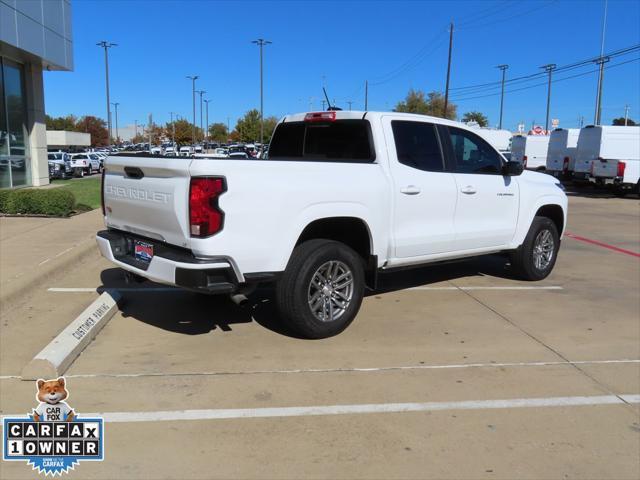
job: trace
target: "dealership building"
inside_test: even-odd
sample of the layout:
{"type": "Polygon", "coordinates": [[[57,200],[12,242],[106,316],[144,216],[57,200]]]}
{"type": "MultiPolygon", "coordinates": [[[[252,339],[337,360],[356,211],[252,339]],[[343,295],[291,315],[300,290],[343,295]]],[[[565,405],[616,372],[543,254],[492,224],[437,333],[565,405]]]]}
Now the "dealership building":
{"type": "Polygon", "coordinates": [[[69,0],[0,0],[0,188],[45,185],[49,183],[48,173],[43,80],[43,70],[71,71],[73,67],[73,49],[71,23],[71,5],[69,0]]]}

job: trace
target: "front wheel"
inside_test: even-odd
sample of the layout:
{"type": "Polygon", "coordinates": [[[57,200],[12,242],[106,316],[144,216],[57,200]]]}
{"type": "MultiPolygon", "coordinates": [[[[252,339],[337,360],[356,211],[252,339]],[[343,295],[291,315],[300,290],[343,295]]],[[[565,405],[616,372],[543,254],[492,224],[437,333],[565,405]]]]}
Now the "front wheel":
{"type": "Polygon", "coordinates": [[[340,242],[318,239],[305,242],[295,249],[285,271],[276,288],[276,300],[282,321],[296,334],[306,338],[315,339],[331,337],[343,331],[354,319],[358,312],[364,295],[365,283],[363,260],[355,251],[340,242]]]}
{"type": "Polygon", "coordinates": [[[551,272],[555,264],[560,244],[559,235],[556,225],[551,219],[541,216],[535,216],[529,231],[522,245],[510,254],[512,268],[515,274],[525,280],[535,281],[545,279],[551,272]]]}

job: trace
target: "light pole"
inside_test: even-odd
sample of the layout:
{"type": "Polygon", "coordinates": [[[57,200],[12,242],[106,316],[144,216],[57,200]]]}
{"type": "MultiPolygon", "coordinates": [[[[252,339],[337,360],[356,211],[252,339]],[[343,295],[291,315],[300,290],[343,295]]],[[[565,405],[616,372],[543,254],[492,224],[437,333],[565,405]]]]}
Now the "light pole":
{"type": "Polygon", "coordinates": [[[502,71],[501,94],[500,104],[499,125],[498,129],[502,129],[503,111],[504,90],[505,80],[505,75],[506,71],[509,67],[509,65],[504,64],[496,67],[497,68],[498,68],[502,71]]]}
{"type": "Polygon", "coordinates": [[[171,116],[172,132],[172,145],[175,149],[175,125],[174,121],[173,116],[175,113],[176,112],[169,112],[171,116]]]}
{"type": "MultiPolygon", "coordinates": [[[[203,130],[203,111],[202,107],[203,99],[203,94],[207,92],[203,90],[196,91],[196,93],[198,93],[200,97],[200,129],[203,130]]],[[[204,137],[204,133],[203,131],[203,135],[204,137]]]]}
{"type": "Polygon", "coordinates": [[[260,48],[260,120],[261,124],[260,129],[260,142],[262,145],[264,138],[264,129],[263,106],[263,47],[273,42],[266,40],[260,38],[260,39],[252,41],[252,43],[257,44],[260,48]]]}
{"type": "Polygon", "coordinates": [[[192,95],[193,113],[192,134],[192,145],[196,146],[195,145],[195,130],[196,126],[195,121],[196,123],[195,117],[196,119],[195,108],[195,81],[199,78],[196,74],[196,76],[189,76],[185,77],[192,80],[192,95]]]}
{"type": "Polygon", "coordinates": [[[552,77],[552,72],[557,68],[556,64],[549,64],[541,66],[548,74],[548,88],[547,103],[546,114],[545,131],[548,132],[549,121],[550,109],[551,89],[552,77]]]}
{"type": "Polygon", "coordinates": [[[114,105],[115,109],[115,120],[116,138],[116,142],[120,141],[119,140],[118,120],[118,106],[121,104],[118,102],[113,102],[110,104],[114,105]]]}
{"type": "Polygon", "coordinates": [[[104,49],[105,61],[106,95],[107,112],[108,140],[108,145],[109,151],[111,148],[111,137],[112,133],[111,124],[110,101],[109,88],[109,77],[108,54],[108,49],[112,47],[117,46],[117,44],[105,41],[101,41],[95,45],[102,47],[104,49]]]}
{"type": "Polygon", "coordinates": [[[209,140],[209,120],[208,115],[209,103],[213,100],[209,99],[205,99],[204,101],[206,106],[206,133],[205,137],[208,143],[209,140]]]}

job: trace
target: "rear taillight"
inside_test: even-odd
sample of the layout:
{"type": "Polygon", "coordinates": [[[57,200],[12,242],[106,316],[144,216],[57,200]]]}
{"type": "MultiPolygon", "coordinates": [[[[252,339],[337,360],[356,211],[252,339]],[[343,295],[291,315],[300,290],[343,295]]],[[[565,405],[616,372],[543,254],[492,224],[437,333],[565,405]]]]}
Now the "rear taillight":
{"type": "Polygon", "coordinates": [[[617,165],[617,176],[620,177],[624,177],[625,167],[626,169],[626,163],[621,161],[619,161],[617,165]]]}
{"type": "Polygon", "coordinates": [[[225,179],[220,177],[193,177],[190,182],[189,205],[190,233],[192,237],[207,237],[213,235],[221,230],[223,226],[224,215],[223,211],[219,209],[218,202],[218,197],[226,191],[225,179]]]}
{"type": "Polygon", "coordinates": [[[526,168],[527,164],[527,156],[525,156],[527,155],[523,156],[523,167],[526,168]]]}
{"type": "Polygon", "coordinates": [[[103,168],[101,175],[101,205],[103,217],[106,213],[104,194],[105,174],[106,170],[104,169],[103,168]]]}
{"type": "Polygon", "coordinates": [[[326,112],[318,112],[306,113],[304,120],[306,122],[332,122],[336,120],[336,111],[328,111],[326,112]]]}
{"type": "Polygon", "coordinates": [[[563,164],[563,171],[567,172],[566,171],[568,170],[569,160],[570,160],[569,157],[564,157],[563,164]]]}

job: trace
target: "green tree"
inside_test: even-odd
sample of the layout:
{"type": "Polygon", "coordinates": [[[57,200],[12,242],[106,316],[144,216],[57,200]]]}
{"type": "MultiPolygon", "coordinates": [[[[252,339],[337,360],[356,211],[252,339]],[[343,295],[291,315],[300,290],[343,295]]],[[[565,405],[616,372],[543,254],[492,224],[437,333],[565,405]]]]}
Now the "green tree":
{"type": "Polygon", "coordinates": [[[241,142],[251,142],[258,141],[260,136],[260,112],[256,109],[247,111],[243,118],[239,119],[235,127],[235,131],[238,132],[239,138],[241,142]]]}
{"type": "Polygon", "coordinates": [[[264,119],[264,139],[265,143],[270,143],[272,135],[279,120],[276,116],[271,116],[264,119]]]}
{"type": "Polygon", "coordinates": [[[209,130],[208,132],[210,139],[216,142],[223,143],[227,141],[229,134],[227,127],[224,123],[214,123],[209,126],[209,130]]]}
{"type": "MultiPolygon", "coordinates": [[[[164,130],[167,137],[171,138],[173,134],[173,129],[175,125],[175,142],[181,145],[190,145],[192,141],[193,130],[192,129],[193,124],[183,119],[176,120],[172,123],[170,122],[166,123],[164,130]]],[[[196,127],[196,140],[201,139],[202,137],[202,133],[200,129],[196,127]]]]}
{"type": "Polygon", "coordinates": [[[151,144],[160,144],[165,136],[165,129],[158,124],[152,123],[149,127],[148,125],[145,132],[146,142],[148,142],[151,136],[151,144]]]}
{"type": "Polygon", "coordinates": [[[450,119],[455,119],[457,114],[457,106],[449,101],[446,116],[443,115],[444,109],[444,97],[441,93],[433,91],[425,95],[424,91],[418,90],[410,89],[404,101],[399,101],[394,110],[395,112],[414,113],[438,117],[442,117],[450,119]]]}
{"type": "Polygon", "coordinates": [[[469,122],[475,122],[481,127],[485,127],[489,125],[488,117],[482,113],[478,111],[472,111],[464,114],[462,118],[462,122],[468,123],[469,122]]]}
{"type": "Polygon", "coordinates": [[[108,132],[105,120],[103,120],[94,116],[84,116],[78,120],[75,126],[75,131],[89,133],[91,137],[91,145],[95,147],[104,146],[108,145],[108,132]]]}
{"type": "MultiPolygon", "coordinates": [[[[613,119],[612,125],[617,126],[625,126],[625,121],[624,117],[619,117],[621,118],[617,118],[613,119]]],[[[633,120],[629,118],[627,120],[627,126],[635,126],[638,124],[633,120]]]]}
{"type": "Polygon", "coordinates": [[[46,130],[55,130],[74,131],[76,127],[77,119],[74,115],[68,115],[64,117],[51,117],[48,115],[45,116],[46,122],[46,130]]]}

